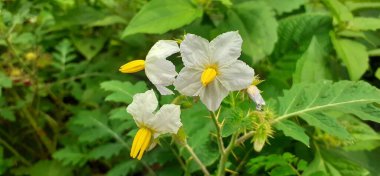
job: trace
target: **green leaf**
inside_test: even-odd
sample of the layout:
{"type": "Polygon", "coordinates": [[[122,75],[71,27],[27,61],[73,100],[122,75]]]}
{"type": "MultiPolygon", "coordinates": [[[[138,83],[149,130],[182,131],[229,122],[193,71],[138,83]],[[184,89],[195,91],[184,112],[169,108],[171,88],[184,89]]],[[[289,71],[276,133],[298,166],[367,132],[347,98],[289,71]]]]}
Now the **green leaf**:
{"type": "Polygon", "coordinates": [[[353,30],[372,30],[374,31],[380,29],[380,19],[378,18],[372,18],[360,17],[356,17],[348,24],[350,25],[346,28],[353,30]]]}
{"type": "Polygon", "coordinates": [[[123,32],[122,37],[138,33],[162,34],[170,30],[176,29],[190,23],[196,19],[202,16],[202,10],[196,7],[186,0],[153,0],[148,3],[135,15],[126,28],[123,32]]]}
{"type": "Polygon", "coordinates": [[[110,143],[103,145],[99,146],[89,152],[88,157],[91,159],[97,160],[101,158],[109,159],[113,156],[115,156],[120,153],[120,151],[124,148],[122,147],[124,146],[119,143],[110,143]]]}
{"type": "Polygon", "coordinates": [[[3,88],[1,87],[8,88],[12,87],[12,80],[5,75],[4,73],[0,72],[0,97],[2,94],[1,88],[3,88]]]}
{"type": "Polygon", "coordinates": [[[81,152],[80,152],[79,148],[75,147],[66,147],[57,151],[53,154],[53,158],[60,161],[65,165],[75,165],[80,166],[84,165],[87,161],[88,159],[86,155],[81,152]]]}
{"type": "MultiPolygon", "coordinates": [[[[268,83],[270,79],[272,82],[282,84],[277,86],[286,87],[290,87],[291,80],[296,69],[297,61],[302,57],[306,57],[310,54],[304,52],[311,52],[313,46],[311,42],[313,38],[317,39],[320,47],[327,52],[328,48],[323,47],[329,44],[329,32],[332,28],[332,20],[330,16],[319,14],[315,14],[311,13],[309,14],[305,14],[292,16],[284,19],[280,21],[278,29],[278,33],[279,39],[272,54],[270,58],[271,63],[274,65],[274,68],[270,70],[270,74],[268,77],[268,83]]],[[[268,87],[264,87],[263,91],[264,90],[271,89],[272,85],[268,85],[268,87]]],[[[266,85],[265,81],[263,85],[266,85]]]]}
{"type": "Polygon", "coordinates": [[[335,49],[339,57],[347,67],[349,75],[351,80],[359,80],[369,67],[369,59],[368,54],[364,45],[355,41],[346,39],[340,39],[335,37],[334,34],[331,34],[331,38],[335,49]]]}
{"type": "Polygon", "coordinates": [[[235,5],[232,10],[229,11],[227,15],[227,25],[230,30],[238,30],[244,40],[242,48],[244,53],[248,55],[256,62],[262,59],[266,56],[271,54],[272,51],[277,40],[277,22],[274,15],[273,11],[271,9],[266,3],[258,1],[250,1],[235,5]]]}
{"type": "Polygon", "coordinates": [[[309,147],[309,138],[306,134],[304,129],[298,125],[293,122],[289,120],[284,120],[275,124],[275,128],[278,130],[282,130],[286,137],[287,136],[291,137],[294,139],[299,141],[303,143],[307,146],[309,147]]]}
{"type": "Polygon", "coordinates": [[[378,68],[375,73],[375,77],[379,79],[380,81],[380,68],[378,68]]]}
{"type": "Polygon", "coordinates": [[[297,62],[296,68],[295,72],[293,76],[293,83],[307,82],[311,82],[309,83],[320,81],[331,77],[331,73],[329,71],[326,66],[327,64],[325,57],[329,55],[328,54],[321,45],[318,41],[316,37],[313,37],[313,38],[308,48],[305,52],[297,62]]]}
{"type": "Polygon", "coordinates": [[[103,47],[107,39],[101,36],[96,36],[94,37],[87,38],[79,37],[72,37],[72,40],[75,46],[79,51],[79,52],[85,56],[87,60],[91,60],[92,58],[98,54],[103,47]]]}
{"type": "Polygon", "coordinates": [[[380,108],[372,104],[375,103],[380,103],[380,91],[374,87],[365,82],[358,82],[342,81],[335,83],[327,81],[325,82],[321,82],[310,84],[296,84],[289,90],[284,92],[284,96],[278,99],[278,107],[277,111],[278,117],[273,121],[277,122],[293,116],[299,116],[311,125],[319,128],[335,136],[343,138],[349,138],[349,134],[347,132],[333,117],[329,117],[325,112],[332,111],[337,111],[348,114],[354,114],[364,120],[371,120],[376,122],[380,122],[380,119],[378,115],[380,112],[380,108]]]}
{"type": "Polygon", "coordinates": [[[268,0],[264,2],[266,2],[273,8],[275,9],[278,15],[280,15],[284,13],[288,13],[301,7],[306,1],[307,0],[291,0],[287,1],[279,0],[268,0]]]}
{"type": "Polygon", "coordinates": [[[344,157],[340,155],[337,151],[329,151],[322,149],[317,151],[316,152],[315,157],[313,161],[309,164],[309,167],[305,169],[303,176],[329,175],[346,176],[365,176],[369,174],[369,171],[362,167],[348,160],[344,157]]]}
{"type": "Polygon", "coordinates": [[[369,151],[374,149],[380,146],[380,135],[368,125],[352,116],[346,115],[345,115],[338,118],[340,124],[342,124],[353,137],[354,138],[354,142],[348,141],[350,142],[345,143],[344,148],[347,151],[358,151],[367,150],[369,151]]]}
{"type": "Polygon", "coordinates": [[[336,18],[340,21],[351,21],[353,19],[353,15],[352,14],[347,7],[338,0],[324,0],[325,3],[328,7],[333,13],[336,18]]]}
{"type": "Polygon", "coordinates": [[[112,91],[113,93],[112,94],[107,96],[105,100],[108,101],[121,102],[126,103],[128,104],[132,102],[133,96],[133,95],[137,93],[141,93],[147,90],[146,84],[142,81],[137,83],[134,86],[132,83],[128,82],[122,82],[114,80],[110,81],[109,81],[101,83],[101,88],[107,91],[112,91]]]}
{"type": "Polygon", "coordinates": [[[303,113],[299,116],[309,124],[313,126],[323,130],[330,134],[331,134],[338,137],[342,139],[351,139],[351,136],[345,128],[341,125],[340,125],[335,117],[329,116],[327,114],[320,112],[318,113],[303,113]]]}
{"type": "MultiPolygon", "coordinates": [[[[219,155],[216,143],[212,143],[212,138],[209,132],[215,132],[215,128],[212,123],[212,121],[209,117],[209,111],[201,104],[199,103],[195,105],[190,109],[182,110],[181,114],[184,132],[188,135],[188,144],[192,147],[194,151],[198,156],[201,161],[207,166],[209,166],[215,162],[218,159],[219,155]]],[[[200,167],[192,160],[190,164],[190,168],[189,169],[191,173],[195,171],[200,170],[200,167]]],[[[189,157],[191,156],[187,153],[184,155],[189,157]]],[[[182,152],[188,152],[184,151],[182,152]]]]}
{"type": "Polygon", "coordinates": [[[126,160],[126,161],[116,165],[112,169],[108,171],[106,175],[109,176],[123,176],[132,175],[133,171],[135,170],[138,165],[138,160],[126,160]]]}
{"type": "Polygon", "coordinates": [[[37,163],[30,167],[26,169],[24,174],[26,174],[32,176],[40,176],[44,175],[49,176],[69,176],[74,175],[71,173],[71,169],[68,168],[61,165],[59,162],[46,160],[41,160],[37,162],[37,163]]]}
{"type": "Polygon", "coordinates": [[[16,118],[12,110],[11,109],[2,107],[1,109],[0,107],[0,115],[2,118],[13,122],[14,120],[15,122],[16,118]]]}

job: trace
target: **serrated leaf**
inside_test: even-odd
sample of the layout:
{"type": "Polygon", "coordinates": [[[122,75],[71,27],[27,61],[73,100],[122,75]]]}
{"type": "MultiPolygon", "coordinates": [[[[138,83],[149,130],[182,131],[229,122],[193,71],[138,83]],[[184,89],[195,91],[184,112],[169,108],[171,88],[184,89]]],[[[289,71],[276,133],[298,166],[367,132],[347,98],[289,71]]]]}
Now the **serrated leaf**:
{"type": "MultiPolygon", "coordinates": [[[[310,46],[310,44],[313,38],[317,38],[321,47],[327,52],[328,49],[322,46],[329,45],[325,38],[329,39],[329,32],[332,28],[332,21],[331,17],[327,15],[310,13],[299,15],[291,16],[280,21],[278,29],[278,33],[279,39],[271,56],[270,59],[274,66],[270,73],[268,77],[268,83],[267,81],[263,83],[264,89],[262,90],[267,90],[274,89],[273,86],[284,87],[290,87],[291,80],[296,68],[297,61],[302,57],[310,46]],[[268,84],[271,83],[272,85],[268,84]]],[[[264,91],[264,93],[268,91],[264,91]]]]}
{"type": "Polygon", "coordinates": [[[57,151],[53,154],[53,158],[60,161],[65,165],[76,165],[80,166],[84,165],[87,161],[87,157],[85,154],[81,153],[79,149],[75,147],[66,147],[57,151]]]}
{"type": "Polygon", "coordinates": [[[82,143],[90,143],[98,141],[98,140],[106,138],[110,136],[108,132],[101,128],[90,128],[92,129],[88,129],[80,134],[79,136],[79,140],[78,141],[82,143]]]}
{"type": "Polygon", "coordinates": [[[120,153],[124,146],[119,143],[107,143],[109,144],[102,145],[95,148],[89,152],[88,157],[90,159],[92,159],[97,160],[101,158],[110,159],[111,157],[116,155],[120,153]]]}
{"type": "Polygon", "coordinates": [[[378,121],[379,116],[372,117],[373,113],[380,113],[380,108],[373,105],[373,103],[380,103],[380,91],[374,87],[365,82],[360,82],[342,81],[335,83],[325,81],[327,82],[322,82],[310,84],[298,84],[294,86],[289,90],[284,92],[284,96],[278,99],[279,105],[277,112],[279,116],[273,121],[277,122],[293,116],[300,116],[311,125],[318,127],[333,135],[344,138],[349,137],[343,127],[336,123],[336,119],[326,116],[324,112],[331,111],[337,111],[348,114],[351,114],[354,110],[362,112],[361,116],[357,117],[367,120],[378,121]],[[368,113],[360,110],[370,105],[373,109],[368,113]],[[349,106],[351,110],[346,110],[349,106]]]}
{"type": "Polygon", "coordinates": [[[289,120],[284,120],[275,124],[275,128],[278,130],[282,130],[286,137],[287,136],[291,137],[294,139],[299,141],[303,143],[307,146],[309,147],[309,138],[304,131],[305,131],[303,128],[293,122],[289,120]]]}
{"type": "Polygon", "coordinates": [[[264,2],[266,2],[273,8],[275,9],[279,16],[280,14],[291,12],[299,8],[304,4],[305,4],[306,0],[290,0],[286,1],[280,0],[268,0],[264,2]]]}
{"type": "Polygon", "coordinates": [[[335,49],[339,57],[343,62],[347,68],[351,80],[359,80],[369,67],[369,59],[368,54],[364,45],[355,41],[346,39],[340,39],[335,37],[334,34],[331,34],[331,38],[335,49]]]}
{"type": "Polygon", "coordinates": [[[134,86],[132,83],[128,82],[122,82],[114,80],[110,81],[109,81],[101,83],[101,88],[107,91],[111,91],[114,92],[106,97],[106,101],[111,101],[127,103],[127,104],[131,103],[133,99],[133,95],[137,93],[141,93],[147,90],[146,84],[142,81],[137,83],[134,86]]]}
{"type": "Polygon", "coordinates": [[[328,78],[331,77],[329,70],[326,67],[326,63],[325,56],[327,56],[327,54],[318,41],[316,37],[313,37],[312,41],[310,43],[309,47],[297,62],[296,68],[295,72],[293,76],[293,83],[308,82],[315,82],[323,80],[328,78]]]}
{"type": "Polygon", "coordinates": [[[123,32],[122,37],[138,33],[161,34],[166,32],[170,30],[176,29],[190,23],[202,15],[202,10],[193,5],[187,0],[153,0],[148,3],[136,14],[123,32]]]}
{"type": "Polygon", "coordinates": [[[228,11],[227,22],[228,27],[232,30],[238,30],[244,40],[242,48],[244,53],[251,57],[255,63],[271,53],[277,40],[277,22],[273,12],[269,6],[263,2],[257,1],[249,1],[251,2],[246,2],[235,5],[232,10],[228,11]]]}

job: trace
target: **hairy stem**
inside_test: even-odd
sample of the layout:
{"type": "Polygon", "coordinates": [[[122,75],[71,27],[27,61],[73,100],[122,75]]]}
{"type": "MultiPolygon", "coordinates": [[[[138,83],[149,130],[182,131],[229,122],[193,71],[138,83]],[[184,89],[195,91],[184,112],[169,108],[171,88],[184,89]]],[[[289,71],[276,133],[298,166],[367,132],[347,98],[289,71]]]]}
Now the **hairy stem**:
{"type": "Polygon", "coordinates": [[[26,165],[31,166],[31,163],[26,159],[15,149],[9,144],[4,140],[1,137],[0,139],[0,144],[5,147],[18,158],[20,159],[20,161],[26,165]]]}
{"type": "Polygon", "coordinates": [[[217,114],[213,113],[215,112],[210,112],[211,118],[213,121],[216,128],[217,141],[220,154],[221,153],[223,153],[225,149],[224,150],[224,145],[221,132],[221,125],[218,121],[219,116],[220,112],[220,108],[217,114]]]}
{"type": "Polygon", "coordinates": [[[234,133],[236,134],[233,134],[229,144],[225,150],[221,153],[221,157],[219,163],[217,173],[216,175],[219,176],[224,176],[225,174],[225,165],[228,159],[229,155],[234,147],[235,145],[235,143],[238,133],[234,133]]]}

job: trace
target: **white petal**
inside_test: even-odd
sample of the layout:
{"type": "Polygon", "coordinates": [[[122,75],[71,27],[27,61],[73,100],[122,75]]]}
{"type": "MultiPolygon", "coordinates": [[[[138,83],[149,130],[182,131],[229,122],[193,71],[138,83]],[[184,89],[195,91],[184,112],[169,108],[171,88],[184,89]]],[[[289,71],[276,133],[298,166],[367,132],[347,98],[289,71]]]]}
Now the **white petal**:
{"type": "Polygon", "coordinates": [[[178,130],[182,125],[181,121],[180,120],[180,106],[172,104],[166,104],[161,107],[161,108],[156,114],[149,127],[154,130],[155,134],[154,135],[155,138],[162,134],[169,133],[177,134],[178,130]]]}
{"type": "Polygon", "coordinates": [[[169,95],[174,94],[174,92],[166,87],[164,86],[155,84],[155,85],[157,89],[160,93],[162,95],[169,95]]]}
{"type": "Polygon", "coordinates": [[[209,44],[208,40],[205,39],[196,35],[190,34],[186,34],[183,41],[181,42],[180,46],[180,50],[183,61],[185,66],[188,67],[195,69],[204,70],[205,67],[210,64],[210,57],[209,44]]]}
{"type": "Polygon", "coordinates": [[[218,36],[210,42],[211,59],[220,67],[228,66],[229,65],[234,62],[240,57],[241,53],[241,49],[243,40],[237,31],[233,31],[231,32],[227,32],[222,34],[218,36]]]}
{"type": "Polygon", "coordinates": [[[184,67],[180,72],[178,76],[174,82],[175,89],[179,91],[181,94],[189,96],[197,96],[199,93],[200,89],[202,89],[201,78],[202,71],[197,70],[190,68],[184,67]]]}
{"type": "Polygon", "coordinates": [[[154,61],[158,59],[165,59],[171,55],[175,53],[179,52],[179,48],[177,42],[173,40],[160,40],[154,44],[148,53],[146,57],[146,62],[150,62],[154,61]]]}
{"type": "Polygon", "coordinates": [[[158,59],[151,62],[147,62],[145,65],[145,71],[146,75],[151,82],[156,85],[158,85],[157,87],[161,94],[165,94],[165,92],[161,92],[161,91],[158,86],[162,86],[160,88],[171,85],[174,81],[177,74],[175,67],[173,63],[165,59],[158,59]]]}
{"type": "Polygon", "coordinates": [[[219,73],[220,73],[217,78],[229,91],[232,91],[244,89],[248,87],[252,82],[254,78],[254,70],[245,63],[243,61],[237,60],[229,66],[227,67],[221,68],[219,69],[219,73]]]}
{"type": "Polygon", "coordinates": [[[216,111],[219,107],[223,99],[227,96],[229,92],[218,80],[215,80],[209,84],[203,89],[201,89],[200,96],[201,101],[203,102],[210,111],[216,111]]]}
{"type": "Polygon", "coordinates": [[[263,108],[261,107],[265,105],[265,102],[263,98],[260,93],[260,91],[256,86],[252,85],[247,88],[247,92],[250,98],[254,101],[256,105],[256,109],[259,110],[260,110],[263,108]]]}
{"type": "Polygon", "coordinates": [[[158,104],[158,102],[154,93],[153,90],[149,90],[144,93],[139,93],[134,95],[132,103],[127,107],[127,112],[131,114],[133,117],[136,123],[139,127],[149,122],[153,117],[153,111],[157,108],[158,104]]]}

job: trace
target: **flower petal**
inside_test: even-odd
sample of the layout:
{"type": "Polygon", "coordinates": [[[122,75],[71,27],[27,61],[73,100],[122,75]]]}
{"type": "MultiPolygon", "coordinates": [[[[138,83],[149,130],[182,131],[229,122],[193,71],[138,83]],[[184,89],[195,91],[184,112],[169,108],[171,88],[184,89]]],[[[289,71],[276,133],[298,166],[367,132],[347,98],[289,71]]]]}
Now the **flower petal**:
{"type": "Polygon", "coordinates": [[[266,105],[264,100],[262,96],[261,95],[260,90],[254,85],[252,85],[247,88],[247,92],[249,96],[252,100],[253,101],[255,102],[256,106],[256,110],[262,110],[262,108],[265,104],[266,105]]]}
{"type": "Polygon", "coordinates": [[[158,106],[158,102],[153,90],[149,90],[144,93],[139,93],[134,95],[132,103],[127,107],[127,112],[131,114],[133,117],[136,123],[139,127],[145,124],[149,123],[150,120],[154,117],[153,112],[157,107],[158,106]]]}
{"type": "Polygon", "coordinates": [[[162,95],[166,95],[171,92],[172,94],[173,92],[166,88],[164,87],[171,85],[174,81],[177,74],[175,67],[173,63],[165,59],[158,59],[153,61],[145,63],[145,71],[146,75],[151,82],[156,85],[157,88],[162,95]]]}
{"type": "Polygon", "coordinates": [[[184,67],[180,72],[178,76],[174,82],[175,89],[179,91],[181,94],[189,96],[197,96],[199,93],[200,89],[202,89],[203,85],[202,87],[201,79],[202,71],[190,68],[184,67]]]}
{"type": "Polygon", "coordinates": [[[207,108],[211,111],[216,111],[219,107],[223,99],[227,96],[229,92],[218,80],[214,80],[214,81],[207,85],[205,88],[201,89],[200,94],[200,98],[203,104],[205,104],[207,108]]]}
{"type": "Polygon", "coordinates": [[[222,67],[227,66],[234,62],[240,57],[241,53],[241,49],[243,40],[237,31],[230,31],[232,32],[227,32],[222,34],[218,36],[210,42],[210,50],[212,55],[211,58],[219,67],[222,67]]]}
{"type": "Polygon", "coordinates": [[[161,85],[155,84],[155,85],[157,89],[160,93],[162,95],[169,95],[174,94],[174,92],[166,87],[161,85]]]}
{"type": "Polygon", "coordinates": [[[189,67],[195,69],[204,70],[204,68],[208,65],[210,65],[210,57],[209,44],[208,40],[205,39],[196,35],[190,34],[186,34],[183,41],[181,42],[180,46],[180,50],[181,54],[185,67],[189,67]]]}
{"type": "Polygon", "coordinates": [[[166,104],[161,107],[161,108],[156,114],[149,127],[154,130],[154,136],[156,139],[159,135],[167,133],[171,133],[175,134],[179,131],[178,130],[182,125],[181,121],[180,120],[180,106],[178,105],[170,104],[166,104]]]}
{"type": "Polygon", "coordinates": [[[179,52],[179,48],[177,42],[173,40],[160,40],[154,44],[148,53],[146,57],[146,62],[150,62],[154,61],[158,59],[165,59],[171,55],[175,53],[179,52]]]}
{"type": "Polygon", "coordinates": [[[251,84],[254,77],[254,69],[253,69],[245,63],[243,61],[237,60],[228,67],[221,68],[219,69],[219,73],[220,73],[217,78],[223,85],[225,87],[230,91],[234,91],[244,89],[248,87],[251,84]]]}

